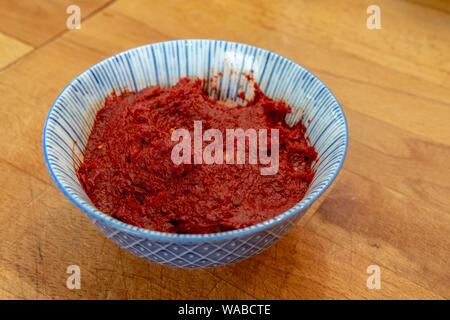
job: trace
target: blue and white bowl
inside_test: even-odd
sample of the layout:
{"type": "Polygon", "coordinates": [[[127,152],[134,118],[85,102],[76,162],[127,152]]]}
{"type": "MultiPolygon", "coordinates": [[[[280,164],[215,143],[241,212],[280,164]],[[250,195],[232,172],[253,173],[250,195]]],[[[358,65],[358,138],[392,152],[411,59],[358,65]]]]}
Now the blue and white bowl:
{"type": "Polygon", "coordinates": [[[50,110],[46,120],[43,135],[43,148],[46,165],[54,181],[64,194],[89,217],[94,224],[109,238],[121,247],[142,258],[165,265],[192,268],[213,267],[237,262],[259,253],[279,240],[304,214],[306,210],[331,184],[342,166],[346,153],[348,141],[348,131],[344,113],[337,99],[321,80],[303,67],[280,55],[254,46],[232,42],[212,40],[177,40],[146,45],[117,54],[98,63],[76,77],[59,95],[50,110]],[[103,106],[104,100],[112,91],[119,93],[126,89],[136,91],[152,85],[169,86],[175,84],[180,77],[197,77],[212,81],[217,92],[210,87],[210,94],[240,102],[236,95],[244,89],[251,96],[251,87],[243,74],[250,72],[265,94],[275,99],[284,99],[293,109],[293,113],[286,116],[286,120],[291,124],[304,118],[308,136],[318,153],[318,161],[313,165],[317,172],[304,199],[289,210],[272,219],[244,229],[212,234],[171,234],[142,229],[119,221],[101,212],[95,208],[79,183],[74,169],[80,162],[98,110],[103,106]]]}

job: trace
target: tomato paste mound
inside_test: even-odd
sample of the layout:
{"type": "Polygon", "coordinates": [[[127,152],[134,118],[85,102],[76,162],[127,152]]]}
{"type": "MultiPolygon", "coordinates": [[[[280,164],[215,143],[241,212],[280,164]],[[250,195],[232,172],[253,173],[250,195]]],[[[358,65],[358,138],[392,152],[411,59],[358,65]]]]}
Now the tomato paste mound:
{"type": "MultiPolygon", "coordinates": [[[[77,171],[78,178],[90,199],[99,210],[126,223],[143,228],[162,232],[202,234],[220,232],[247,227],[272,218],[291,208],[303,198],[314,175],[311,164],[318,157],[314,147],[309,145],[305,136],[305,127],[300,123],[290,128],[283,119],[290,109],[284,102],[271,100],[255,85],[255,97],[245,105],[230,107],[208,96],[202,81],[184,78],[171,88],[150,87],[137,92],[126,92],[118,96],[113,94],[106,99],[104,107],[99,110],[85,150],[84,159],[77,171]],[[260,170],[268,164],[250,164],[248,160],[243,164],[203,164],[187,163],[175,164],[171,157],[172,148],[179,142],[171,140],[173,130],[183,127],[193,134],[195,121],[202,121],[203,132],[209,128],[219,129],[225,136],[226,129],[242,128],[247,129],[279,129],[279,166],[276,174],[262,175],[260,170]]],[[[211,142],[203,142],[203,148],[211,142]]]]}

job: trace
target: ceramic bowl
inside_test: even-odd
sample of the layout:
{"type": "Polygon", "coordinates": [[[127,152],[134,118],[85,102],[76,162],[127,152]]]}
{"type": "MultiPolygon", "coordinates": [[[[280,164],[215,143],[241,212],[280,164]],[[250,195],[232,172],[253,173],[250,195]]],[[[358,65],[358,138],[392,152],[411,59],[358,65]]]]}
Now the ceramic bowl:
{"type": "Polygon", "coordinates": [[[257,254],[274,244],[304,215],[305,211],[331,184],[340,170],[346,154],[348,139],[348,130],[344,113],[337,99],[321,80],[300,65],[282,56],[264,49],[244,44],[214,40],[177,40],[151,44],[131,49],[108,58],[87,69],[66,86],[54,102],[47,117],[43,133],[43,149],[46,165],[55,183],[66,196],[88,216],[94,225],[119,246],[144,259],[165,265],[192,268],[213,267],[237,262],[257,254]],[[319,155],[314,167],[317,171],[305,197],[289,210],[271,219],[247,228],[215,234],[171,234],[142,229],[122,222],[101,212],[94,207],[77,179],[74,167],[79,164],[98,110],[103,106],[104,100],[112,91],[120,93],[125,89],[136,91],[152,85],[169,86],[175,84],[181,76],[206,79],[210,94],[220,98],[239,101],[237,94],[243,90],[251,96],[251,87],[243,74],[251,74],[265,94],[274,99],[284,99],[294,111],[285,118],[290,123],[304,120],[308,135],[319,155]]]}

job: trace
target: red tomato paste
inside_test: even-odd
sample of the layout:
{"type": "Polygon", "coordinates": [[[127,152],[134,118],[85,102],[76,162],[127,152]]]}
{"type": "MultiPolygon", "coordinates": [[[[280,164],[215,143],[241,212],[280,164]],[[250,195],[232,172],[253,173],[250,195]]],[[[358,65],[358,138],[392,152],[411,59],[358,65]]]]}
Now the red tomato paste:
{"type": "Polygon", "coordinates": [[[255,85],[255,97],[245,105],[230,107],[208,96],[202,81],[183,78],[172,88],[150,87],[137,92],[126,92],[118,96],[113,94],[106,99],[104,107],[99,110],[85,150],[84,159],[77,171],[78,178],[90,199],[99,210],[128,224],[156,231],[175,233],[214,233],[247,227],[268,220],[291,208],[303,198],[314,175],[311,164],[318,157],[314,147],[309,145],[305,136],[305,127],[300,123],[290,128],[283,119],[290,109],[284,102],[271,100],[255,85]],[[194,120],[201,120],[204,128],[215,128],[223,131],[230,128],[275,129],[279,129],[279,168],[277,173],[272,175],[261,175],[260,170],[263,164],[200,164],[175,164],[171,159],[171,152],[176,142],[171,141],[171,134],[175,128],[185,128],[192,133],[194,120]]]}

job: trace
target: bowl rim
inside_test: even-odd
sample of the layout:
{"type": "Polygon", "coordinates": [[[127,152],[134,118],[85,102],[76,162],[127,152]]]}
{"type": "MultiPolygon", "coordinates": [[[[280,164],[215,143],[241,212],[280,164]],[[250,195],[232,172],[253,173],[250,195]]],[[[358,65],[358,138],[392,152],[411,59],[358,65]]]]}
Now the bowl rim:
{"type": "Polygon", "coordinates": [[[347,154],[349,138],[348,135],[348,126],[344,111],[337,98],[324,82],[313,73],[301,65],[286,57],[269,50],[248,44],[225,40],[205,39],[197,38],[199,39],[181,39],[164,41],[151,43],[131,48],[108,57],[96,63],[80,73],[65,86],[53,103],[47,115],[43,129],[42,140],[43,152],[46,166],[53,180],[62,193],[74,204],[86,214],[93,219],[100,221],[112,228],[143,238],[155,241],[184,242],[207,242],[233,239],[262,231],[267,229],[287,220],[302,211],[306,209],[319,197],[326,191],[336,178],[342,167],[347,154]],[[245,46],[271,54],[287,60],[293,63],[312,76],[315,81],[319,81],[330,93],[332,97],[336,102],[345,127],[345,145],[344,152],[338,166],[331,177],[326,184],[318,187],[318,192],[311,197],[305,200],[305,198],[289,209],[270,219],[248,227],[240,229],[216,233],[204,234],[180,234],[155,231],[138,227],[125,223],[98,210],[93,205],[89,206],[80,202],[70,194],[56,176],[49,162],[47,150],[47,128],[50,116],[52,114],[56,104],[69,87],[84,74],[96,66],[102,64],[119,56],[125,55],[140,48],[157,45],[162,45],[174,42],[186,44],[193,41],[198,42],[204,41],[209,42],[217,42],[233,44],[241,46],[245,46]]]}

